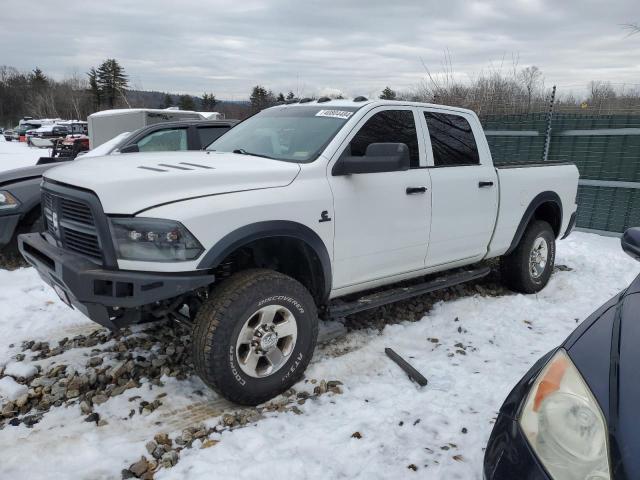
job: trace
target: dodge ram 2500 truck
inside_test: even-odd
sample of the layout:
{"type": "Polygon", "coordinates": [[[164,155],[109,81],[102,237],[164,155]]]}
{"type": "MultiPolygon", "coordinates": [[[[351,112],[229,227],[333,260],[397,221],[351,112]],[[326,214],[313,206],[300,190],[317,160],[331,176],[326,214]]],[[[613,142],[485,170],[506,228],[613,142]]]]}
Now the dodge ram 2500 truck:
{"type": "Polygon", "coordinates": [[[77,160],[74,164],[45,171],[42,189],[45,230],[19,236],[19,250],[63,300],[105,327],[116,328],[154,318],[171,318],[193,327],[193,360],[197,372],[209,386],[239,404],[258,404],[282,392],[299,380],[312,356],[316,342],[319,317],[337,317],[481,277],[490,270],[480,262],[500,256],[502,280],[515,291],[533,294],[545,286],[553,270],[556,239],[568,235],[574,223],[578,172],[573,164],[535,164],[495,169],[480,122],[472,110],[400,101],[372,101],[359,97],[351,101],[322,98],[268,108],[241,123],[200,152],[147,152],[106,159],[77,160]],[[403,286],[367,293],[371,289],[401,281],[403,286]]]}

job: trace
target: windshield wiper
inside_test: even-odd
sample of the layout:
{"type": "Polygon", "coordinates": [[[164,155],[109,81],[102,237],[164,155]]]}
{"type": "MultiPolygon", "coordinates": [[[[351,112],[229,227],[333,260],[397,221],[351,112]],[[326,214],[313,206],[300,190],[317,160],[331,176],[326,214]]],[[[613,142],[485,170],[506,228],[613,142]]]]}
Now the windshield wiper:
{"type": "Polygon", "coordinates": [[[260,157],[262,158],[275,159],[275,158],[270,156],[251,152],[249,152],[241,148],[240,149],[236,149],[231,152],[233,153],[245,155],[260,157]]]}

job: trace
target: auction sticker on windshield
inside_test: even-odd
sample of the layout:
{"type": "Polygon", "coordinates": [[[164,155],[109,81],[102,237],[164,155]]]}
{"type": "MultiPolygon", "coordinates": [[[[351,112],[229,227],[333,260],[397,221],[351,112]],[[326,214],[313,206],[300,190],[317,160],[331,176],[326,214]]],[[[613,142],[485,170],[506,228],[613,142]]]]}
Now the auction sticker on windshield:
{"type": "Polygon", "coordinates": [[[321,110],[316,113],[316,115],[314,116],[327,117],[343,119],[347,119],[354,113],[350,111],[336,110],[321,110]]]}

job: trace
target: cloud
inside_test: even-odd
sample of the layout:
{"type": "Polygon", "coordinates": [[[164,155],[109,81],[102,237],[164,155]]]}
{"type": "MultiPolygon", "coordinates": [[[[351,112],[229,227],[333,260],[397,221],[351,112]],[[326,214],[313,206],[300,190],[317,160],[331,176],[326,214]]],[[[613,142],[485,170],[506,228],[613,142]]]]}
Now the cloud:
{"type": "Polygon", "coordinates": [[[578,89],[592,79],[624,83],[640,82],[640,37],[630,36],[620,25],[640,20],[637,0],[606,2],[591,0],[566,0],[562,2],[539,0],[471,1],[467,0],[392,2],[378,0],[316,1],[272,0],[268,2],[252,0],[174,1],[167,0],[88,2],[69,0],[61,3],[37,2],[28,7],[4,9],[0,25],[1,63],[27,70],[37,66],[57,78],[74,71],[83,72],[110,56],[121,60],[136,87],[192,94],[213,91],[218,98],[234,99],[247,98],[252,85],[261,84],[275,92],[291,90],[300,95],[316,95],[329,86],[348,95],[374,94],[388,85],[399,91],[414,86],[424,78],[423,62],[437,73],[446,50],[460,78],[468,78],[491,65],[508,64],[517,56],[521,65],[538,65],[545,75],[547,85],[558,84],[560,89],[578,89]]]}

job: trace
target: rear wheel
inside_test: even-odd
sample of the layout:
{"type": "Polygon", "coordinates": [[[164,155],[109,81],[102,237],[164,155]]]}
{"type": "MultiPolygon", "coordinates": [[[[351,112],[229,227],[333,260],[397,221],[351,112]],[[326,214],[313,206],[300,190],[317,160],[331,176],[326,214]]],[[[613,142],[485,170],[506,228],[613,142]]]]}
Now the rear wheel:
{"type": "Polygon", "coordinates": [[[502,280],[509,289],[524,293],[536,293],[546,286],[553,270],[555,259],[555,235],[551,226],[545,221],[535,220],[529,224],[515,250],[509,254],[501,258],[501,272],[502,280]]]}
{"type": "Polygon", "coordinates": [[[231,401],[245,405],[255,405],[264,402],[285,391],[301,378],[313,354],[317,338],[318,326],[317,310],[310,294],[301,284],[292,278],[274,271],[256,269],[239,272],[216,288],[197,313],[193,333],[193,358],[196,371],[209,386],[231,401]]]}

